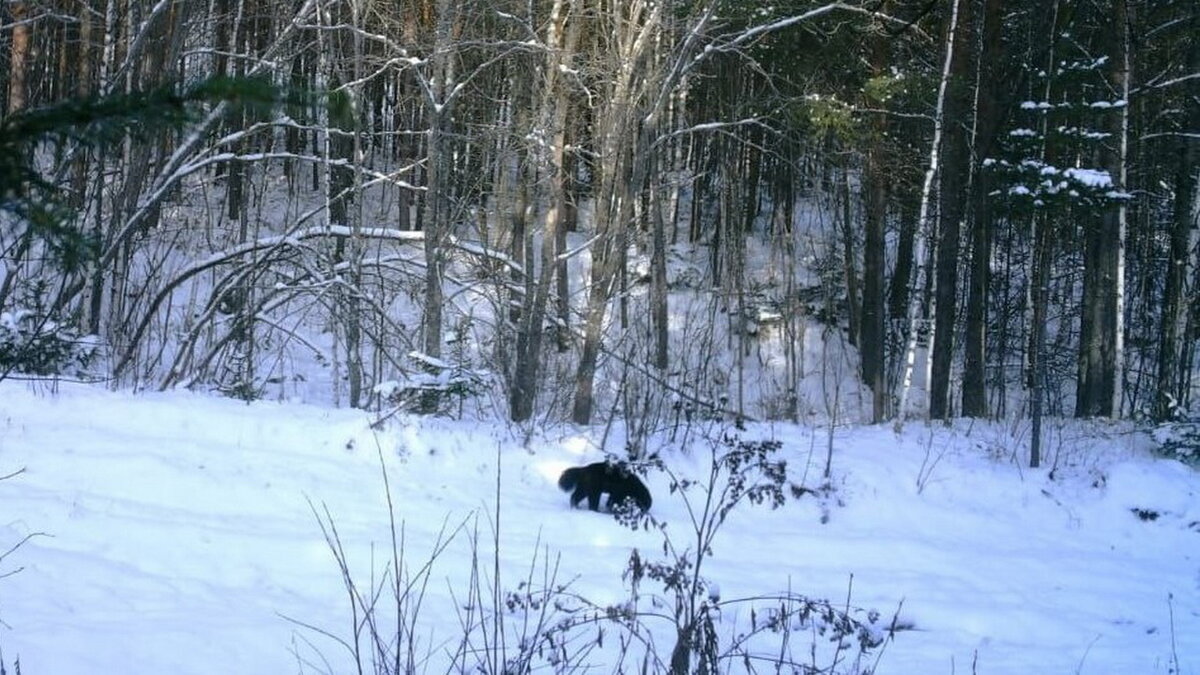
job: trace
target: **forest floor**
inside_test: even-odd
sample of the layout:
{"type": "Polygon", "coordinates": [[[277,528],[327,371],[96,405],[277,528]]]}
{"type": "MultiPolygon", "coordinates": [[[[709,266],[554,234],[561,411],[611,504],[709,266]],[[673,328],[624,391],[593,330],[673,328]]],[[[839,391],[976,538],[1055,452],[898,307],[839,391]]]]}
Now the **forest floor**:
{"type": "MultiPolygon", "coordinates": [[[[335,525],[350,575],[363,590],[381,581],[393,554],[385,470],[409,579],[427,579],[419,607],[410,607],[420,672],[443,673],[468,621],[490,621],[491,591],[566,584],[570,595],[600,606],[625,604],[631,595],[624,578],[632,549],[645,561],[661,560],[665,535],[681,550],[692,539],[688,500],[703,493],[671,491],[668,474],[656,470],[645,478],[655,497],[651,515],[667,528],[627,529],[612,516],[572,509],[554,482],[563,467],[600,459],[601,429],[542,428],[523,444],[520,432],[505,424],[393,417],[377,431],[368,412],[277,402],[246,403],[186,392],[134,395],[89,386],[11,380],[0,383],[0,661],[28,675],[353,672],[354,615],[322,525],[335,525]],[[482,584],[482,615],[472,607],[472,579],[482,584]]],[[[791,481],[816,491],[823,483],[827,445],[832,442],[828,488],[792,499],[776,510],[743,501],[723,523],[701,572],[725,605],[714,614],[719,643],[746,629],[770,609],[734,601],[789,590],[839,605],[875,611],[905,628],[882,648],[877,673],[1200,673],[1200,473],[1150,455],[1144,437],[1123,425],[1054,423],[1047,434],[1047,466],[1034,470],[1026,467],[1028,425],[911,423],[898,435],[889,427],[752,426],[743,438],[778,438],[791,481]]],[[[707,481],[711,450],[726,447],[706,439],[728,429],[695,425],[655,444],[673,476],[707,481]]],[[[639,585],[647,637],[662,660],[670,657],[672,623],[650,615],[670,609],[662,586],[644,578],[639,585]]],[[[592,641],[604,622],[578,628],[576,656],[593,667],[589,672],[612,672],[620,640],[592,641]]],[[[796,624],[789,639],[794,653],[807,657],[815,639],[812,624],[796,624]]],[[[506,612],[509,649],[515,649],[527,614],[506,612]]],[[[607,438],[610,447],[622,447],[619,428],[607,438]]],[[[535,662],[539,672],[551,672],[547,660],[535,662]]]]}

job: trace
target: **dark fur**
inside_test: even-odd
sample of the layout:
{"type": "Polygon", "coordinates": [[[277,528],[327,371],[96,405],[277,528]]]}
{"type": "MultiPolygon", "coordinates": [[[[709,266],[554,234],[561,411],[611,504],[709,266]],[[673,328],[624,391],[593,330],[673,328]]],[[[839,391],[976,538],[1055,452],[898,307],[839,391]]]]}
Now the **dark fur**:
{"type": "Polygon", "coordinates": [[[581,467],[568,468],[561,475],[558,482],[559,487],[565,491],[575,490],[570,499],[571,506],[576,507],[586,496],[590,510],[598,511],[602,493],[608,493],[607,508],[611,511],[614,505],[631,498],[642,511],[648,511],[652,503],[651,494],[639,477],[623,466],[602,462],[598,462],[581,467]]]}

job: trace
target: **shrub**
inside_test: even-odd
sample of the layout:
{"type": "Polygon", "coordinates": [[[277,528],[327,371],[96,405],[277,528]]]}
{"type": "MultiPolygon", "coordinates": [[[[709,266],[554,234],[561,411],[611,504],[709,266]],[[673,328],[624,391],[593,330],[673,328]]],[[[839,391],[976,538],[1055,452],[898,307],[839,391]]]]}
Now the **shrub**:
{"type": "Polygon", "coordinates": [[[415,368],[403,380],[383,382],[376,386],[373,392],[395,412],[402,411],[424,414],[444,414],[450,411],[456,403],[460,405],[467,399],[483,393],[489,382],[489,374],[484,371],[472,369],[461,364],[452,363],[417,352],[412,352],[408,356],[415,368]]]}
{"type": "Polygon", "coordinates": [[[1193,418],[1164,423],[1155,428],[1153,436],[1157,444],[1155,451],[1165,457],[1177,460],[1194,467],[1200,466],[1200,417],[1193,418]]]}
{"type": "Polygon", "coordinates": [[[76,329],[26,308],[0,313],[0,375],[16,372],[33,375],[79,375],[86,369],[96,354],[97,344],[94,336],[82,336],[76,329]]]}

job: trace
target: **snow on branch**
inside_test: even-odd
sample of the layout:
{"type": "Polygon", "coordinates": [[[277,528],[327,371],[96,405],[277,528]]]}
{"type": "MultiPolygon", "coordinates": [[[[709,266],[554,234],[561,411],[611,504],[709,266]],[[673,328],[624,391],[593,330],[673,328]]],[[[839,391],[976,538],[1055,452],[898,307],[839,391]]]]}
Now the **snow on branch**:
{"type": "Polygon", "coordinates": [[[759,37],[775,31],[782,30],[836,11],[851,12],[908,28],[909,22],[902,20],[880,12],[840,2],[835,2],[795,15],[751,27],[720,44],[707,47],[695,58],[699,60],[709,51],[731,51],[739,48],[759,37]]]}
{"type": "Polygon", "coordinates": [[[503,252],[472,241],[463,240],[452,235],[448,238],[452,246],[461,251],[499,263],[515,272],[524,274],[524,266],[503,252]]]}
{"type": "Polygon", "coordinates": [[[1181,138],[1200,139],[1200,132],[1176,132],[1161,132],[1153,133],[1141,136],[1139,140],[1146,140],[1164,137],[1172,137],[1181,138]]]}
{"type": "Polygon", "coordinates": [[[344,31],[354,33],[368,41],[375,42],[399,54],[411,65],[416,65],[424,61],[415,57],[410,57],[407,49],[386,35],[365,30],[360,27],[346,23],[326,25],[322,24],[306,24],[298,24],[298,28],[316,31],[332,31],[339,32],[344,31]]]}
{"type": "Polygon", "coordinates": [[[726,122],[718,121],[703,123],[699,123],[688,127],[675,130],[662,136],[656,140],[656,145],[664,141],[680,136],[713,131],[724,131],[731,128],[763,124],[762,119],[758,117],[753,117],[740,120],[726,122]]]}
{"type": "Polygon", "coordinates": [[[1200,72],[1185,75],[1161,82],[1149,85],[1147,87],[1159,89],[1168,87],[1183,83],[1195,79],[1200,78],[1200,72]]]}
{"type": "MultiPolygon", "coordinates": [[[[110,245],[101,256],[99,266],[103,269],[111,263],[125,242],[139,227],[155,206],[163,200],[183,178],[196,169],[187,170],[189,160],[197,151],[200,145],[219,121],[223,119],[231,107],[229,101],[221,101],[191,130],[171,154],[156,177],[155,187],[148,199],[142,201],[137,210],[113,237],[110,245]]],[[[304,4],[297,10],[291,21],[246,74],[249,78],[257,76],[270,67],[272,58],[288,43],[303,21],[314,9],[316,0],[305,0],[304,4]]]]}

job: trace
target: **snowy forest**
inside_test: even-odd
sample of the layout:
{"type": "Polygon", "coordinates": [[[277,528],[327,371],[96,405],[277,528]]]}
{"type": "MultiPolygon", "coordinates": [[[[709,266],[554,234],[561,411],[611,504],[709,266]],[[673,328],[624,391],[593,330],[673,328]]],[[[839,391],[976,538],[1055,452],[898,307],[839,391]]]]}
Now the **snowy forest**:
{"type": "Polygon", "coordinates": [[[495,673],[821,674],[1200,673],[1200,7],[1190,0],[3,0],[0,38],[0,673],[495,673]]]}
{"type": "Polygon", "coordinates": [[[0,230],[0,376],[60,374],[137,390],[190,387],[244,399],[295,399],[370,409],[482,415],[515,421],[661,420],[673,415],[719,415],[754,420],[1059,417],[1178,419],[1196,405],[1200,316],[1200,12],[1185,0],[878,0],[869,2],[501,0],[8,0],[3,19],[3,226],[0,230]]]}

